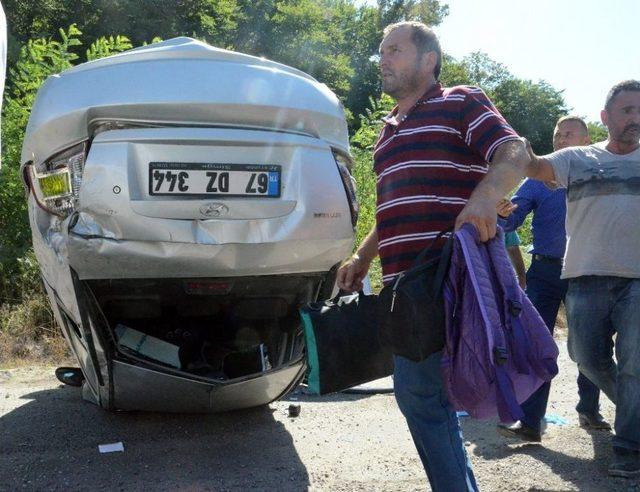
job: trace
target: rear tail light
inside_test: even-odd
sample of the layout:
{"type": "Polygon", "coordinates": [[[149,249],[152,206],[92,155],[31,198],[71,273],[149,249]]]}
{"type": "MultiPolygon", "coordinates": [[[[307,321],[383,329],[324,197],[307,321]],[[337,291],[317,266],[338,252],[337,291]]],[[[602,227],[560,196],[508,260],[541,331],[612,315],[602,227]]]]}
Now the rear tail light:
{"type": "Polygon", "coordinates": [[[359,206],[356,195],[356,187],[355,180],[351,174],[349,169],[351,168],[351,163],[349,159],[343,155],[335,152],[333,154],[343,183],[350,207],[351,219],[353,227],[355,228],[357,223],[359,212],[359,206]]]}
{"type": "Polygon", "coordinates": [[[85,160],[87,147],[85,141],[54,156],[40,165],[29,164],[24,168],[29,187],[33,193],[38,205],[49,213],[62,217],[66,217],[74,211],[77,205],[85,160]]]}

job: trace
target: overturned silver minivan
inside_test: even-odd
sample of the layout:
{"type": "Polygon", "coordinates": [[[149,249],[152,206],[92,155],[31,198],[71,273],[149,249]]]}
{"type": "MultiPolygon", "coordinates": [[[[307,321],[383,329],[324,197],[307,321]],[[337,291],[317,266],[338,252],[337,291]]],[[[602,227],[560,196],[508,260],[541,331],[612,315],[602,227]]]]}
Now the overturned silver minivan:
{"type": "Polygon", "coordinates": [[[337,97],[324,85],[295,69],[259,58],[218,49],[189,38],[177,38],[86,63],[49,78],[39,92],[29,120],[22,155],[34,248],[55,316],[84,373],[84,396],[106,409],[209,412],[263,405],[288,393],[305,374],[304,345],[297,308],[304,303],[331,295],[337,264],[351,252],[358,209],[351,177],[347,130],[343,109],[337,97]]]}

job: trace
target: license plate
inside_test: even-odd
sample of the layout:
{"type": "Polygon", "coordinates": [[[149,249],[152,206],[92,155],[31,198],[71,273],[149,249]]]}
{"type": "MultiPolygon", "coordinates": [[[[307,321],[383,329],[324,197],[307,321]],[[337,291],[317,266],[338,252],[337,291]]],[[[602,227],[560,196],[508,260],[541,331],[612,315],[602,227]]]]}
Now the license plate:
{"type": "Polygon", "coordinates": [[[280,197],[281,189],[281,165],[249,164],[193,163],[152,162],[149,165],[149,195],[175,195],[205,197],[223,196],[234,197],[260,197],[275,198],[280,197]]]}

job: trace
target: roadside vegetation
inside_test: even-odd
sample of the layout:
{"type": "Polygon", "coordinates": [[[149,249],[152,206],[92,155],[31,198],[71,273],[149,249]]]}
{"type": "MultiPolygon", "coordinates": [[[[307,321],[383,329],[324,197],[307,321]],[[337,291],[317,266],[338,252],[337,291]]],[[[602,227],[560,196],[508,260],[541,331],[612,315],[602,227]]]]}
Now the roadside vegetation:
{"type": "MultiPolygon", "coordinates": [[[[391,99],[380,95],[376,56],[384,25],[402,20],[419,20],[433,26],[440,24],[446,17],[449,7],[437,0],[380,0],[375,4],[346,0],[224,0],[153,1],[125,0],[115,3],[96,0],[13,0],[4,2],[9,26],[9,63],[2,112],[2,167],[0,171],[0,367],[16,364],[20,360],[36,358],[54,361],[63,356],[65,349],[48,305],[31,245],[24,189],[19,174],[21,146],[31,107],[38,89],[47,77],[83,62],[93,60],[161,39],[184,35],[199,38],[213,45],[268,58],[299,68],[327,84],[345,104],[350,129],[355,176],[361,208],[356,240],[361,240],[375,223],[375,184],[371,152],[381,125],[380,118],[394,106],[391,99]]],[[[462,84],[479,85],[486,91],[516,130],[530,140],[538,153],[549,152],[554,120],[568,112],[562,93],[543,81],[521,80],[481,52],[458,60],[445,55],[441,80],[445,85],[462,84]]],[[[374,289],[380,288],[380,269],[377,263],[371,272],[374,289]]],[[[605,130],[596,122],[589,127],[598,140],[605,130]]],[[[529,226],[525,223],[521,235],[524,244],[530,242],[529,226]]]]}

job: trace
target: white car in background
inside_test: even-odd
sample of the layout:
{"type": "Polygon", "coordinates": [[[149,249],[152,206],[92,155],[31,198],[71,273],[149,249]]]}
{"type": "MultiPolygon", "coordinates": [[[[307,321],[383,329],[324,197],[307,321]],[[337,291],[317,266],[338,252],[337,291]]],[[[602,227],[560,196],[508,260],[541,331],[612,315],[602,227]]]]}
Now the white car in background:
{"type": "Polygon", "coordinates": [[[288,393],[305,374],[304,345],[297,308],[302,304],[332,294],[336,265],[352,251],[357,206],[351,177],[347,127],[341,103],[327,87],[296,69],[259,58],[219,49],[189,38],[175,38],[74,67],[47,80],[39,92],[29,120],[22,155],[34,248],[55,316],[84,373],[83,396],[106,409],[209,412],[263,405],[288,393]]]}

